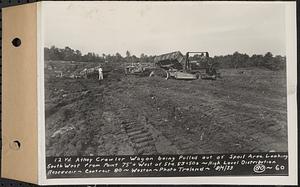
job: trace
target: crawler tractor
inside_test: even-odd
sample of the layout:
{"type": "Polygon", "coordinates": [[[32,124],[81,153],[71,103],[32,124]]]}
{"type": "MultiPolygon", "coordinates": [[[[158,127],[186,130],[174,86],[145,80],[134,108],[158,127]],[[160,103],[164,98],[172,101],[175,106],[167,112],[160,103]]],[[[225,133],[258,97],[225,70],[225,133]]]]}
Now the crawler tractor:
{"type": "Polygon", "coordinates": [[[216,71],[216,64],[212,62],[212,60],[209,56],[209,52],[187,52],[185,56],[180,52],[179,51],[157,56],[155,57],[154,61],[157,66],[166,70],[167,74],[167,78],[171,77],[177,79],[193,80],[201,78],[202,79],[210,79],[214,80],[221,75],[216,71]]]}

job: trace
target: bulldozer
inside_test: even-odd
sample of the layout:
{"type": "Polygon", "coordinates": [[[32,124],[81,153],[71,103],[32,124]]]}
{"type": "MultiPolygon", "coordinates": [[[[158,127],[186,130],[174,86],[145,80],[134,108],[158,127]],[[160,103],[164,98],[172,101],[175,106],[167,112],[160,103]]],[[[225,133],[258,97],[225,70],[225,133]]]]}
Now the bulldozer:
{"type": "Polygon", "coordinates": [[[163,69],[167,72],[167,79],[170,78],[188,80],[193,80],[201,78],[202,79],[208,79],[215,80],[220,77],[220,73],[218,73],[216,69],[216,65],[209,56],[209,52],[187,52],[185,56],[179,51],[163,54],[155,57],[154,60],[155,65],[163,69]]]}

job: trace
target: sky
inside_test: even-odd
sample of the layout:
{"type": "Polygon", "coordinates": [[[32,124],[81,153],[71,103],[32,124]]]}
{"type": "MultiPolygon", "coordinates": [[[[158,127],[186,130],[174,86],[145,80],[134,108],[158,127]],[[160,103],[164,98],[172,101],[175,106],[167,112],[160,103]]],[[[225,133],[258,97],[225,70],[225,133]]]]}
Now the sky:
{"type": "Polygon", "coordinates": [[[82,2],[51,1],[43,3],[42,11],[43,15],[44,42],[46,47],[55,46],[61,48],[67,46],[75,49],[79,49],[84,54],[88,52],[94,52],[98,54],[114,54],[118,52],[124,57],[127,50],[132,54],[139,56],[142,53],[149,55],[156,55],[176,51],[180,51],[184,54],[188,51],[208,51],[211,56],[232,54],[236,51],[250,55],[255,54],[263,54],[270,52],[276,55],[285,55],[286,36],[285,31],[285,7],[284,3],[274,2],[267,2],[263,3],[257,2],[190,2],[122,2],[118,1],[112,2],[82,2]]]}

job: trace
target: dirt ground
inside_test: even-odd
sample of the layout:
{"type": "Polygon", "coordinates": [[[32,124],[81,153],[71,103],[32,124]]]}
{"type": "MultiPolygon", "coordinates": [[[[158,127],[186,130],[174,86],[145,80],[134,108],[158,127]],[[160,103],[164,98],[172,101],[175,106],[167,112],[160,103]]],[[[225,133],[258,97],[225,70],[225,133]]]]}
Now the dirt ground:
{"type": "Polygon", "coordinates": [[[254,152],[279,151],[287,151],[287,119],[286,86],[285,72],[278,72],[260,69],[220,69],[222,78],[214,81],[210,80],[196,80],[190,81],[166,80],[161,77],[142,77],[130,75],[126,77],[123,73],[111,71],[101,83],[94,79],[79,79],[61,78],[53,76],[45,76],[46,137],[46,156],[95,155],[162,154],[193,154],[254,152]]]}

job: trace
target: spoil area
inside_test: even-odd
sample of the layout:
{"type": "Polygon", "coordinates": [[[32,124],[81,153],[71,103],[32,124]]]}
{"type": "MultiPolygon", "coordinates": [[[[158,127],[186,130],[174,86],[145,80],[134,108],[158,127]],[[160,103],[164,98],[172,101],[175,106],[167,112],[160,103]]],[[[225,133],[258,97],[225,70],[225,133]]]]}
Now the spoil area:
{"type": "Polygon", "coordinates": [[[45,80],[45,106],[46,128],[46,156],[61,156],[112,155],[151,154],[197,154],[220,153],[256,152],[277,151],[287,151],[287,113],[285,72],[252,68],[250,69],[220,69],[222,78],[214,81],[210,80],[194,80],[190,81],[178,80],[166,80],[161,77],[143,77],[132,75],[125,76],[121,71],[110,71],[100,84],[96,79],[74,79],[63,77],[56,77],[46,73],[45,80]]]}

